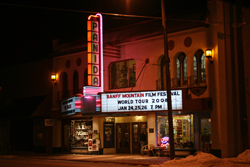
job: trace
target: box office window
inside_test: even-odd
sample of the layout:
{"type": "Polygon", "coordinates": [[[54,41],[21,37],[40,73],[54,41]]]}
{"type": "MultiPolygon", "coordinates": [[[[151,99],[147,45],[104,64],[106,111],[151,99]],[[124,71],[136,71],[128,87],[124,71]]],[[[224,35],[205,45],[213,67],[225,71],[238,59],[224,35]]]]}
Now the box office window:
{"type": "Polygon", "coordinates": [[[114,62],[110,64],[110,87],[111,89],[122,88],[131,87],[135,86],[136,80],[135,64],[136,64],[135,60],[126,60],[124,61],[114,62]]]}
{"type": "MultiPolygon", "coordinates": [[[[194,148],[194,139],[193,120],[193,115],[191,114],[189,115],[173,115],[173,126],[174,140],[175,148],[194,148]]],[[[159,146],[161,143],[161,139],[164,137],[169,137],[169,131],[168,116],[158,116],[157,119],[157,129],[158,131],[157,142],[159,146]]]]}
{"type": "Polygon", "coordinates": [[[70,140],[70,142],[71,147],[88,147],[88,136],[91,131],[92,133],[92,121],[91,119],[87,119],[85,120],[71,120],[70,140]]]}

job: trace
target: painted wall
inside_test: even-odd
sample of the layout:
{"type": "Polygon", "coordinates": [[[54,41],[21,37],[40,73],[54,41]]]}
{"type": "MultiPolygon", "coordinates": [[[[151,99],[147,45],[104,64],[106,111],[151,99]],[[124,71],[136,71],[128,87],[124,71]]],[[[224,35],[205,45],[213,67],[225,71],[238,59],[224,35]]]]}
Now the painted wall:
{"type": "Polygon", "coordinates": [[[78,52],[78,53],[57,57],[53,59],[53,73],[57,74],[56,75],[57,84],[53,86],[53,108],[60,108],[60,104],[61,105],[58,100],[58,93],[60,94],[62,91],[62,76],[63,72],[66,72],[68,77],[68,90],[70,94],[70,96],[73,96],[73,75],[76,70],[78,73],[79,80],[78,89],[83,89],[84,83],[84,74],[86,70],[87,64],[87,56],[86,52],[78,52]],[[81,60],[81,64],[78,66],[76,62],[79,58],[81,60]],[[66,62],[68,61],[70,62],[70,66],[68,67],[66,66],[66,62]]]}
{"type": "Polygon", "coordinates": [[[157,132],[156,127],[156,118],[155,113],[148,113],[148,129],[147,127],[148,135],[148,144],[154,144],[154,146],[157,146],[156,137],[156,130],[157,132]],[[149,129],[154,129],[154,132],[153,133],[149,133],[149,129]]]}
{"type": "MultiPolygon", "coordinates": [[[[111,91],[115,92],[120,91],[131,91],[131,88],[115,89],[109,89],[109,66],[111,62],[113,62],[130,59],[135,59],[136,63],[136,76],[137,78],[142,69],[143,65],[145,62],[146,58],[149,58],[149,64],[147,64],[145,68],[137,82],[136,86],[133,89],[133,91],[140,90],[156,90],[156,80],[160,79],[158,75],[160,69],[158,66],[159,58],[164,54],[163,41],[163,36],[159,36],[155,37],[142,40],[135,41],[127,43],[121,44],[121,58],[104,57],[104,75],[105,91],[111,91]]],[[[171,64],[171,76],[172,78],[176,77],[176,69],[175,71],[176,65],[175,65],[177,53],[184,52],[187,56],[188,66],[188,76],[193,75],[193,57],[197,50],[202,49],[204,52],[208,47],[206,39],[206,28],[199,28],[199,29],[183,31],[184,32],[174,33],[169,35],[169,40],[173,40],[175,42],[175,46],[173,50],[169,51],[169,55],[171,64]],[[184,41],[186,37],[192,37],[192,43],[190,47],[184,47],[184,41]]],[[[208,90],[204,94],[198,98],[209,97],[208,90]]],[[[208,66],[209,61],[206,59],[206,65],[208,66]]],[[[192,94],[192,98],[196,98],[198,97],[192,94]]]]}

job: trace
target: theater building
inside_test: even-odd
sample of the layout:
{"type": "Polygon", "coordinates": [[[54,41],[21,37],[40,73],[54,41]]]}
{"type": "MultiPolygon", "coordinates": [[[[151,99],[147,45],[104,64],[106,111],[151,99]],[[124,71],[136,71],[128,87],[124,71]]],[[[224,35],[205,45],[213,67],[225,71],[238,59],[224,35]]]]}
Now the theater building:
{"type": "MultiPolygon", "coordinates": [[[[102,154],[121,153],[139,154],[140,146],[140,140],[139,135],[142,130],[146,132],[148,145],[160,146],[162,138],[168,136],[168,112],[166,98],[166,68],[165,63],[163,30],[161,20],[148,20],[139,23],[103,32],[103,58],[97,60],[92,57],[93,62],[89,62],[89,55],[96,55],[100,53],[89,54],[88,45],[90,39],[82,38],[69,41],[54,41],[53,64],[53,74],[55,74],[53,89],[53,105],[50,119],[54,120],[52,146],[54,150],[60,150],[72,153],[93,153],[97,151],[102,154]],[[99,92],[92,96],[88,86],[91,81],[94,92],[99,92]],[[99,88],[95,91],[95,86],[103,86],[103,91],[99,88]]],[[[249,36],[249,25],[241,25],[243,36],[237,33],[239,27],[230,27],[237,15],[235,6],[225,2],[212,0],[208,2],[208,9],[190,11],[181,15],[175,15],[168,20],[168,43],[170,62],[171,94],[173,111],[173,122],[175,146],[175,150],[192,150],[212,153],[218,156],[226,157],[235,156],[248,147],[248,129],[242,127],[248,127],[247,116],[250,107],[246,105],[250,95],[242,94],[242,88],[249,92],[249,86],[245,84],[241,85],[242,81],[249,77],[246,66],[239,55],[241,52],[244,56],[245,62],[250,59],[245,56],[249,47],[249,39],[243,37],[249,36]],[[243,49],[234,36],[243,38],[243,49]],[[238,75],[245,70],[245,74],[243,79],[238,75]],[[210,50],[212,55],[207,54],[210,50]],[[180,21],[184,19],[189,21],[180,21]]],[[[243,12],[250,12],[243,7],[243,12]]],[[[99,41],[93,36],[93,40],[99,41]]]]}

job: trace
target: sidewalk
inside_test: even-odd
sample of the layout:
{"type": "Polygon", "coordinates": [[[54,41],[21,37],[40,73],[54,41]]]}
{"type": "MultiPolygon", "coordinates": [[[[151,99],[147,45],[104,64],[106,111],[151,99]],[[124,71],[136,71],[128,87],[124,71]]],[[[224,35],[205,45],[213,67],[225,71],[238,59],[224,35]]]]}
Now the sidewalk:
{"type": "Polygon", "coordinates": [[[124,164],[145,166],[162,164],[166,161],[170,160],[170,158],[168,157],[151,156],[145,155],[144,156],[137,154],[119,154],[99,155],[93,155],[73,154],[44,154],[40,153],[22,152],[17,152],[19,153],[14,153],[6,155],[0,155],[0,158],[6,158],[25,159],[23,158],[31,159],[29,158],[36,159],[59,160],[69,161],[88,162],[94,162],[111,163],[124,164]]]}

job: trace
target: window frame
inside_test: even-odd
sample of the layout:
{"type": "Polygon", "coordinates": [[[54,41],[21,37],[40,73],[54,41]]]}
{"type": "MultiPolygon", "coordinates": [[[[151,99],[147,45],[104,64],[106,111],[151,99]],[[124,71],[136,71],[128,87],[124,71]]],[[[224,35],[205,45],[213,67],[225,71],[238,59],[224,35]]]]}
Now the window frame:
{"type": "Polygon", "coordinates": [[[176,75],[177,83],[177,87],[181,87],[182,86],[187,85],[188,81],[188,65],[187,60],[188,62],[186,54],[183,52],[181,52],[176,58],[176,75]],[[177,62],[179,59],[179,65],[180,63],[179,67],[180,66],[178,70],[178,66],[177,62]],[[184,72],[186,72],[186,76],[187,75],[185,79],[185,75],[184,72]],[[178,73],[180,73],[179,75],[178,77],[178,73]],[[185,61],[186,59],[186,63],[185,61]]]}
{"type": "MultiPolygon", "coordinates": [[[[194,84],[206,83],[206,67],[205,54],[202,50],[198,50],[195,54],[193,58],[196,57],[196,65],[197,71],[196,69],[197,73],[196,71],[197,77],[196,75],[197,79],[195,79],[195,69],[194,69],[195,67],[193,66],[193,69],[192,69],[194,73],[193,73],[194,75],[193,76],[194,84]],[[201,67],[204,66],[204,68],[201,67]]],[[[194,58],[193,60],[193,64],[194,66],[194,58]]]]}
{"type": "MultiPolygon", "coordinates": [[[[136,65],[136,60],[134,59],[124,59],[126,60],[115,61],[110,63],[109,68],[109,89],[119,89],[135,87],[136,85],[136,73],[135,69],[136,65]],[[115,77],[112,73],[112,68],[111,70],[113,64],[120,63],[122,62],[126,62],[126,69],[127,67],[126,73],[124,78],[127,79],[127,86],[118,86],[115,84],[113,84],[117,86],[114,86],[113,88],[112,83],[112,79],[116,78],[120,79],[122,77],[116,77],[120,75],[116,73],[115,72],[115,77]],[[134,61],[134,64],[132,64],[133,67],[132,68],[134,75],[134,85],[132,84],[131,86],[130,81],[130,72],[128,66],[129,68],[129,61],[134,61]]],[[[113,71],[117,71],[115,67],[115,69],[113,71]]],[[[120,84],[120,81],[119,82],[120,84]]]]}

